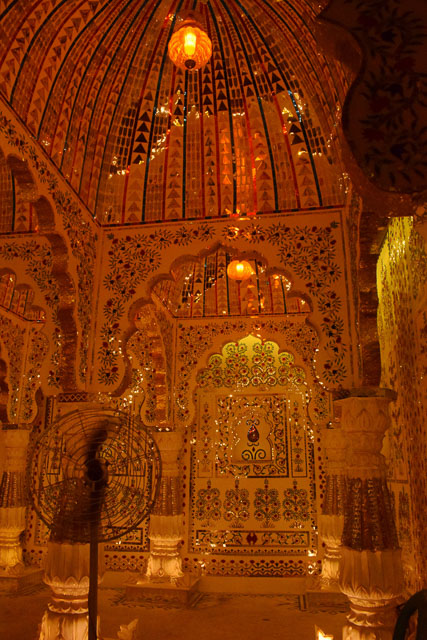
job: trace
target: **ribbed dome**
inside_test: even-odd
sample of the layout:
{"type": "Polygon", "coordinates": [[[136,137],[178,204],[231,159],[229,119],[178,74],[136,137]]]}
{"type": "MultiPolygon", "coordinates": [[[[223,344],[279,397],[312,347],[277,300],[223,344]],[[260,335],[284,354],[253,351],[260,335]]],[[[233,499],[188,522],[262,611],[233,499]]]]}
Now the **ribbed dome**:
{"type": "Polygon", "coordinates": [[[331,70],[316,49],[311,29],[314,13],[309,1],[213,0],[194,2],[163,0],[50,0],[11,2],[2,17],[0,76],[0,89],[77,193],[102,224],[118,224],[295,210],[340,204],[344,198],[340,188],[340,171],[330,142],[342,82],[337,67],[331,70]],[[213,43],[213,57],[202,70],[187,73],[174,67],[167,54],[167,44],[174,30],[190,9],[196,10],[213,43]]]}

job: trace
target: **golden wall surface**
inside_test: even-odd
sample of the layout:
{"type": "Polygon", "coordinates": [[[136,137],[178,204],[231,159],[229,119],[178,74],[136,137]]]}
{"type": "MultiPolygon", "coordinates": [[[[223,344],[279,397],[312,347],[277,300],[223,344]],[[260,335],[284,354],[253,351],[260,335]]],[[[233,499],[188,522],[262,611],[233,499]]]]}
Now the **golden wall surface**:
{"type": "Polygon", "coordinates": [[[409,588],[425,587],[427,560],[426,546],[427,516],[427,408],[426,403],[427,339],[427,314],[426,303],[427,259],[423,237],[418,232],[411,218],[399,218],[391,221],[378,263],[377,274],[379,302],[378,321],[382,363],[382,386],[394,389],[398,395],[391,409],[392,425],[387,436],[385,451],[389,466],[389,479],[394,496],[395,512],[399,537],[404,559],[409,588]]]}

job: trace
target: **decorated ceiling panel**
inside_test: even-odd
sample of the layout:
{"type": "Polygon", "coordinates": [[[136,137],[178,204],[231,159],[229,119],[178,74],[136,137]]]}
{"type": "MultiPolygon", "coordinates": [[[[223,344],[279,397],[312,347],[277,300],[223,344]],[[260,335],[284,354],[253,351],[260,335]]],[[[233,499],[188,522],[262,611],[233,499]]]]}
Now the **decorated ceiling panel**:
{"type": "Polygon", "coordinates": [[[311,28],[314,12],[307,0],[292,3],[278,2],[207,0],[203,2],[179,0],[114,0],[30,2],[20,0],[8,4],[0,17],[1,31],[0,65],[0,90],[92,213],[105,225],[238,215],[329,206],[342,203],[341,174],[331,134],[344,84],[338,68],[331,68],[316,50],[311,28]],[[187,73],[175,67],[167,55],[167,46],[173,32],[189,10],[196,10],[213,43],[213,56],[201,70],[187,73]]]}

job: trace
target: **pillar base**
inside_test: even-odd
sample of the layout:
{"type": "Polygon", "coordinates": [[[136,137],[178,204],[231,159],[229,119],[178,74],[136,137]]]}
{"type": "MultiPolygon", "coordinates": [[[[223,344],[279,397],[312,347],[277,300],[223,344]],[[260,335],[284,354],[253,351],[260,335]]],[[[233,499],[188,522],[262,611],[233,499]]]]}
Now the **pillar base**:
{"type": "Polygon", "coordinates": [[[403,579],[400,549],[388,549],[381,551],[373,551],[367,550],[359,551],[342,546],[341,551],[340,578],[340,587],[350,600],[350,613],[347,618],[348,623],[343,630],[343,640],[392,640],[393,632],[397,616],[396,606],[402,601],[403,579]]]}
{"type": "Polygon", "coordinates": [[[186,575],[175,583],[155,582],[144,579],[139,579],[134,582],[125,584],[126,600],[136,600],[153,601],[157,603],[161,603],[174,604],[184,606],[189,606],[195,602],[199,597],[199,592],[197,588],[199,580],[199,578],[190,575],[186,575]]]}
{"type": "Polygon", "coordinates": [[[328,515],[322,514],[319,519],[319,533],[321,538],[326,545],[325,552],[322,562],[321,584],[324,589],[339,591],[339,566],[341,554],[340,548],[341,546],[341,539],[344,523],[344,515],[328,515]]]}
{"type": "Polygon", "coordinates": [[[355,626],[349,625],[345,625],[343,628],[342,640],[392,640],[393,631],[391,629],[377,628],[366,629],[355,626]]]}
{"type": "Polygon", "coordinates": [[[25,567],[22,565],[18,565],[15,568],[6,570],[0,570],[0,593],[16,592],[14,593],[24,592],[28,589],[42,584],[43,570],[36,567],[25,567]]]}

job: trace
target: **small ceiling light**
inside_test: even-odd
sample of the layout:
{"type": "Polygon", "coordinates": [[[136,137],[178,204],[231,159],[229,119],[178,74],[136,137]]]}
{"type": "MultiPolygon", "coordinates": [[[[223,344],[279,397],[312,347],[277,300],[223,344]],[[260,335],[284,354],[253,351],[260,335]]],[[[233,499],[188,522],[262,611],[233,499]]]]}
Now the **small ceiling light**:
{"type": "Polygon", "coordinates": [[[212,55],[212,42],[202,27],[196,20],[192,14],[189,14],[182,24],[173,34],[169,42],[168,47],[169,57],[176,66],[184,70],[197,70],[205,65],[212,55]]]}
{"type": "Polygon", "coordinates": [[[239,282],[244,281],[248,279],[252,276],[254,272],[249,262],[245,260],[233,260],[228,264],[227,271],[228,277],[239,282]]]}

